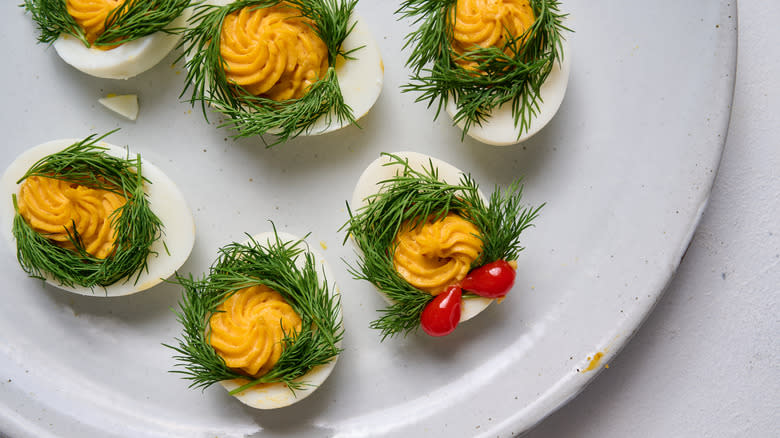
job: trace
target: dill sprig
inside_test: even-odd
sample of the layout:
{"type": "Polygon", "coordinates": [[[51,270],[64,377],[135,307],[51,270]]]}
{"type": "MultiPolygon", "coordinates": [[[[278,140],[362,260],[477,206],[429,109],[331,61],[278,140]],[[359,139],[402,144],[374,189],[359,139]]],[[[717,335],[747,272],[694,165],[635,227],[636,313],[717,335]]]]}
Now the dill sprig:
{"type": "Polygon", "coordinates": [[[129,42],[146,36],[159,31],[170,33],[178,32],[178,29],[171,29],[166,27],[190,5],[191,0],[147,0],[143,1],[127,0],[108,14],[105,21],[105,29],[91,45],[87,39],[84,31],[67,11],[65,0],[25,0],[21,7],[29,12],[36,23],[40,33],[37,42],[44,43],[52,43],[62,34],[72,35],[80,40],[86,47],[97,46],[113,46],[129,42]]]}
{"type": "Polygon", "coordinates": [[[115,251],[105,259],[100,259],[88,254],[74,226],[64,228],[76,250],[64,249],[31,228],[18,211],[16,195],[12,195],[15,211],[12,232],[17,244],[17,258],[24,271],[32,277],[42,279],[51,278],[68,287],[80,286],[90,288],[110,285],[122,280],[129,281],[131,277],[136,276],[135,281],[148,269],[148,256],[155,254],[150,245],[162,236],[163,224],[151,209],[143,185],[150,182],[143,177],[141,156],[122,158],[105,154],[107,148],[96,145],[115,130],[99,137],[94,134],[38,161],[20,178],[17,184],[32,176],[52,178],[96,189],[109,190],[126,198],[126,203],[111,214],[110,218],[115,234],[115,251]]]}
{"type": "Polygon", "coordinates": [[[328,363],[341,352],[339,344],[343,336],[339,297],[323,273],[319,277],[313,255],[303,248],[304,240],[281,241],[274,226],[274,239],[264,244],[252,238],[246,244],[232,243],[220,249],[218,258],[211,267],[207,276],[199,280],[177,275],[176,282],[185,288],[176,316],[183,327],[182,337],[176,339],[178,346],[165,345],[177,353],[174,357],[182,369],[172,370],[188,379],[192,388],[205,388],[222,380],[249,379],[249,383],[230,392],[234,394],[261,383],[283,382],[292,392],[308,386],[306,381],[296,381],[314,367],[328,363]],[[210,344],[208,324],[211,317],[217,310],[217,306],[238,290],[252,285],[264,285],[280,293],[302,320],[301,331],[282,340],[285,347],[276,365],[265,374],[255,379],[228,367],[210,344]],[[299,256],[304,258],[301,268],[297,263],[299,256]]]}
{"type": "Polygon", "coordinates": [[[555,0],[529,0],[536,18],[530,28],[520,35],[508,36],[504,47],[476,48],[462,55],[457,54],[452,47],[454,25],[451,11],[456,7],[456,0],[404,0],[396,12],[403,18],[411,18],[417,28],[405,37],[404,49],[411,47],[411,53],[406,63],[412,70],[410,82],[402,87],[402,91],[418,93],[417,102],[428,102],[428,108],[436,104],[435,120],[451,98],[458,107],[452,123],[463,123],[462,140],[473,124],[481,125],[493,110],[504,104],[510,103],[515,126],[519,127],[518,137],[528,130],[531,121],[538,113],[540,101],[540,88],[552,70],[554,63],[563,60],[563,32],[571,30],[562,25],[566,14],[559,13],[559,2],[555,0]],[[477,64],[472,70],[455,63],[456,59],[467,59],[477,64]]]}
{"type": "Polygon", "coordinates": [[[382,153],[391,159],[385,166],[400,166],[396,176],[377,183],[383,187],[380,191],[366,198],[367,203],[353,213],[347,204],[349,220],[340,228],[348,233],[345,241],[351,236],[360,250],[356,264],[347,266],[354,279],[369,281],[387,296],[393,304],[381,310],[382,316],[371,323],[371,327],[381,331],[382,339],[401,333],[405,335],[418,328],[421,313],[427,303],[433,299],[432,295],[416,288],[402,278],[393,266],[394,240],[403,222],[409,221],[416,226],[428,220],[438,220],[453,212],[470,221],[479,229],[483,246],[482,253],[472,264],[472,269],[497,260],[515,260],[523,249],[519,241],[521,232],[531,226],[544,204],[536,208],[526,207],[521,203],[522,187],[519,179],[502,192],[497,186],[486,203],[479,194],[479,186],[469,174],[462,174],[457,185],[439,180],[438,170],[431,161],[419,171],[409,165],[408,160],[392,154],[382,153]]]}
{"type": "Polygon", "coordinates": [[[339,86],[335,69],[337,58],[351,59],[353,51],[342,50],[343,41],[352,30],[349,19],[358,0],[289,0],[285,2],[299,10],[303,16],[314,21],[314,30],[327,47],[329,67],[325,75],[314,83],[302,98],[281,101],[255,96],[227,79],[224,67],[225,62],[220,52],[220,40],[223,21],[227,15],[245,7],[267,8],[280,4],[282,0],[238,0],[224,6],[205,4],[197,6],[179,45],[184,49],[179,59],[186,58],[187,84],[180,96],[184,96],[191,87],[190,104],[200,103],[204,117],[208,120],[206,109],[208,103],[227,118],[218,127],[229,127],[235,130],[234,138],[264,135],[270,133],[277,135],[276,140],[269,147],[282,143],[307,131],[320,117],[325,116],[328,124],[335,118],[339,122],[355,123],[352,109],[345,103],[339,86]]]}

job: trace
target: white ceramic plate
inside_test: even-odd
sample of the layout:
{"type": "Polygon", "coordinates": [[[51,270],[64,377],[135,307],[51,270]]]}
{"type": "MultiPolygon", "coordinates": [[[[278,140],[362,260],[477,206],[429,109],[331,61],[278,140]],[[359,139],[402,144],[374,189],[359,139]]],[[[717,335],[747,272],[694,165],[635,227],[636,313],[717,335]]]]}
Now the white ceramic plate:
{"type": "Polygon", "coordinates": [[[736,1],[660,1],[649,7],[628,2],[566,1],[563,8],[571,14],[571,77],[561,110],[544,130],[518,147],[493,148],[461,137],[445,115],[433,123],[433,111],[398,89],[408,75],[401,47],[410,23],[392,20],[393,2],[361,1],[357,11],[369,23],[385,60],[385,87],[375,107],[356,126],[266,151],[258,140],[232,141],[228,133],[204,122],[198,110],[177,101],[185,76],[181,66],[170,66],[176,54],[138,78],[122,82],[92,78],[70,68],[49,48],[35,44],[35,26],[12,1],[0,6],[4,68],[0,72],[4,138],[0,166],[3,170],[20,151],[48,140],[122,128],[110,138],[114,144],[130,144],[174,180],[192,208],[197,226],[196,245],[182,272],[199,273],[206,269],[218,247],[275,222],[281,231],[305,236],[329,260],[342,293],[346,349],[329,379],[316,393],[294,406],[270,413],[248,409],[217,387],[192,391],[172,370],[174,362],[163,343],[171,343],[180,331],[172,312],[180,290],[169,283],[130,297],[96,299],[68,294],[25,277],[8,246],[0,251],[0,268],[4,282],[0,312],[0,433],[15,437],[82,436],[164,437],[415,436],[509,436],[525,431],[578,393],[623,346],[654,306],[683,255],[706,202],[725,140],[736,62],[736,1]],[[384,303],[369,284],[352,280],[338,259],[355,260],[338,229],[347,219],[345,204],[362,169],[383,151],[422,151],[471,172],[486,191],[524,174],[527,201],[533,204],[547,202],[534,228],[526,231],[517,284],[510,297],[444,339],[432,339],[422,334],[380,342],[378,333],[367,327],[384,303]],[[137,122],[127,121],[96,104],[107,93],[140,95],[141,110],[137,122]]]}

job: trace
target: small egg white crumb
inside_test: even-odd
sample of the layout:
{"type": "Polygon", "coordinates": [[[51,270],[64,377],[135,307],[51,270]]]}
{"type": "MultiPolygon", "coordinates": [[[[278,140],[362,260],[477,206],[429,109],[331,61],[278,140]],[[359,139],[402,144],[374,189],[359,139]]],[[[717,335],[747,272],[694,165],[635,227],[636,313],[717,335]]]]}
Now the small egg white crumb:
{"type": "Polygon", "coordinates": [[[121,115],[130,120],[135,121],[137,118],[139,110],[138,96],[134,94],[122,95],[116,95],[110,94],[105,97],[98,99],[98,102],[107,108],[121,115]]]}

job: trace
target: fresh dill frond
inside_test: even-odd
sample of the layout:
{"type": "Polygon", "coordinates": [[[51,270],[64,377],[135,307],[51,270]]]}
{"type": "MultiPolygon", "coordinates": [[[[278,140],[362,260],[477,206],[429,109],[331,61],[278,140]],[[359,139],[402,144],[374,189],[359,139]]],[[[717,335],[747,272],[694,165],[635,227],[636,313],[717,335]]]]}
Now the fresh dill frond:
{"type": "Polygon", "coordinates": [[[52,43],[63,34],[71,35],[82,41],[85,45],[89,46],[84,30],[77,24],[75,20],[67,11],[66,2],[61,0],[25,0],[20,6],[30,13],[33,20],[37,25],[39,32],[38,43],[52,43]]]}
{"type": "Polygon", "coordinates": [[[401,333],[405,335],[413,331],[419,326],[421,313],[427,304],[433,299],[432,295],[414,287],[401,277],[393,266],[392,252],[385,247],[375,244],[370,235],[362,234],[354,234],[355,241],[362,253],[354,266],[348,264],[348,270],[354,279],[369,281],[390,299],[393,303],[387,308],[378,310],[383,315],[369,324],[371,328],[380,330],[382,339],[401,333]]]}
{"type": "Polygon", "coordinates": [[[520,245],[520,234],[526,229],[532,226],[532,222],[538,217],[540,211],[545,204],[532,208],[521,205],[523,187],[520,178],[511,183],[507,189],[503,191],[497,186],[493,192],[487,204],[483,204],[469,212],[471,221],[482,231],[483,250],[481,256],[473,263],[474,268],[498,260],[517,260],[519,253],[525,248],[520,245]]]}
{"type": "Polygon", "coordinates": [[[497,187],[487,202],[479,195],[479,186],[469,174],[462,174],[458,184],[450,184],[439,179],[438,170],[429,160],[428,166],[418,170],[411,167],[406,159],[392,154],[382,153],[390,159],[385,166],[397,166],[399,170],[394,177],[378,182],[383,187],[380,191],[366,198],[367,203],[354,212],[347,206],[349,220],[340,228],[347,233],[344,244],[351,236],[360,250],[355,266],[348,263],[348,270],[355,279],[369,281],[390,299],[392,305],[381,310],[382,316],[371,323],[371,327],[381,331],[382,339],[398,334],[406,335],[419,326],[421,313],[427,303],[433,299],[432,295],[413,286],[400,276],[393,265],[394,240],[403,223],[408,221],[416,226],[428,220],[439,220],[452,212],[471,222],[479,229],[483,247],[479,258],[472,263],[472,269],[497,260],[515,260],[523,249],[519,240],[521,232],[531,226],[543,205],[535,208],[522,205],[522,186],[519,179],[502,192],[497,187]]]}
{"type": "Polygon", "coordinates": [[[268,147],[282,143],[307,131],[321,117],[325,117],[329,125],[332,121],[356,123],[351,107],[344,102],[335,69],[338,57],[350,59],[353,51],[343,51],[342,44],[353,28],[348,22],[358,0],[237,0],[225,6],[202,4],[197,6],[179,45],[183,50],[179,60],[187,59],[187,84],[179,97],[191,90],[189,101],[193,106],[199,102],[204,116],[208,120],[206,108],[209,104],[227,119],[217,126],[234,128],[234,138],[260,136],[270,133],[278,137],[268,147]],[[329,67],[325,75],[312,84],[302,98],[279,101],[253,95],[227,78],[224,67],[225,63],[220,51],[221,29],[226,16],[245,7],[268,8],[284,2],[299,10],[302,16],[312,20],[314,24],[313,28],[327,48],[329,67]]]}
{"type": "Polygon", "coordinates": [[[453,118],[453,124],[463,123],[462,140],[473,125],[481,125],[493,110],[505,104],[511,105],[515,126],[519,127],[518,137],[528,130],[531,121],[538,113],[540,101],[540,89],[552,70],[554,63],[562,61],[563,51],[563,32],[571,30],[562,25],[566,14],[560,13],[558,0],[529,0],[536,18],[534,22],[523,34],[507,37],[504,47],[475,48],[459,56],[452,47],[454,23],[453,18],[457,0],[404,0],[396,12],[401,18],[409,18],[418,27],[405,37],[404,49],[410,48],[411,52],[406,63],[412,70],[410,82],[402,86],[402,91],[417,93],[416,102],[427,102],[428,107],[436,106],[435,120],[452,98],[458,109],[453,118]],[[465,59],[475,63],[474,69],[466,69],[455,61],[465,59]]]}
{"type": "Polygon", "coordinates": [[[220,102],[213,102],[219,111],[229,117],[217,126],[234,128],[238,137],[261,136],[273,129],[276,134],[277,139],[271,146],[282,143],[303,133],[309,128],[321,117],[325,117],[327,125],[332,123],[334,116],[337,121],[347,120],[351,123],[355,123],[351,110],[344,102],[336,75],[335,68],[329,67],[324,78],[314,83],[303,97],[282,102],[278,102],[271,99],[248,95],[244,96],[244,101],[236,107],[222,106],[220,102]]]}
{"type": "Polygon", "coordinates": [[[199,280],[177,275],[175,282],[185,289],[176,315],[183,328],[182,337],[176,339],[178,346],[164,345],[176,351],[177,369],[172,371],[191,381],[191,388],[205,388],[222,380],[247,379],[251,382],[230,392],[235,394],[260,383],[283,382],[292,392],[306,387],[308,382],[298,380],[316,366],[328,363],[341,352],[339,345],[343,337],[339,295],[323,273],[318,274],[314,256],[304,248],[304,241],[282,241],[274,228],[274,239],[262,244],[251,237],[248,243],[232,243],[220,249],[218,258],[211,267],[208,274],[199,280]],[[208,327],[211,316],[217,312],[217,306],[238,290],[255,285],[264,285],[280,293],[302,320],[301,331],[283,340],[285,347],[276,365],[259,378],[253,378],[227,366],[209,342],[208,327]],[[302,257],[302,264],[297,261],[302,257]]]}
{"type": "Polygon", "coordinates": [[[24,271],[33,277],[42,279],[51,278],[68,287],[80,286],[90,288],[97,286],[108,286],[124,279],[128,281],[135,275],[135,282],[148,267],[148,256],[155,254],[150,245],[162,236],[163,224],[151,209],[144,185],[150,182],[143,177],[141,156],[123,158],[107,155],[105,147],[98,146],[98,142],[115,131],[99,137],[93,134],[59,152],[47,156],[34,163],[16,184],[32,176],[36,176],[57,179],[91,188],[111,191],[124,197],[127,202],[110,216],[115,235],[115,251],[103,260],[88,254],[74,226],[65,229],[75,250],[61,248],[31,227],[18,211],[16,195],[12,195],[15,211],[12,231],[17,245],[17,258],[24,271]]]}
{"type": "Polygon", "coordinates": [[[189,6],[192,0],[148,0],[142,1],[126,0],[109,13],[105,21],[105,30],[91,44],[87,39],[85,32],[77,23],[73,16],[68,13],[65,0],[25,0],[21,6],[28,12],[36,23],[40,33],[38,39],[39,43],[52,43],[63,34],[71,35],[82,41],[86,47],[97,46],[109,47],[129,42],[160,31],[168,33],[178,32],[178,29],[171,29],[167,26],[189,6]]]}

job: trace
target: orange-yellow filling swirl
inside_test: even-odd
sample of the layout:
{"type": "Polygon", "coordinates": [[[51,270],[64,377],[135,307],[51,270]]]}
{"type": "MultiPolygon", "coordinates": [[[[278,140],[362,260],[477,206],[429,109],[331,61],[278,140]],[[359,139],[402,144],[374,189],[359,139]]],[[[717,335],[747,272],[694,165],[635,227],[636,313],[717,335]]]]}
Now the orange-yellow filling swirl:
{"type": "Polygon", "coordinates": [[[112,254],[115,248],[115,230],[113,224],[116,210],[126,203],[125,197],[110,191],[91,188],[48,177],[31,176],[21,184],[18,200],[19,212],[32,229],[44,235],[62,248],[75,249],[68,236],[68,232],[73,233],[74,225],[86,251],[95,257],[103,259],[112,254]]]}
{"type": "Polygon", "coordinates": [[[279,293],[265,286],[259,285],[240,289],[216,308],[218,312],[211,316],[209,323],[210,331],[210,343],[219,356],[223,358],[228,367],[240,370],[253,377],[258,377],[269,371],[279,359],[284,348],[283,341],[285,334],[292,336],[301,330],[302,321],[298,315],[279,293]]]}
{"type": "MultiPolygon", "coordinates": [[[[105,31],[106,20],[110,13],[125,4],[125,0],[66,0],[66,6],[68,14],[72,16],[80,27],[84,30],[87,41],[91,44],[105,31]]],[[[101,46],[100,48],[111,48],[101,46]]]]}
{"type": "Polygon", "coordinates": [[[266,97],[277,101],[302,97],[313,83],[325,75],[328,67],[327,47],[313,29],[314,22],[308,18],[302,17],[300,11],[285,3],[268,8],[245,7],[226,16],[223,22],[220,39],[220,52],[225,62],[225,70],[228,81],[242,87],[253,95],[266,97]]]}
{"type": "MultiPolygon", "coordinates": [[[[458,0],[454,12],[454,27],[452,48],[459,56],[478,48],[496,47],[503,50],[506,54],[511,55],[512,51],[507,45],[508,41],[521,35],[532,26],[535,19],[534,13],[529,0],[458,0]]],[[[476,63],[465,58],[459,58],[455,61],[462,66],[468,68],[476,67],[476,63]]]]}
{"type": "Polygon", "coordinates": [[[447,286],[457,283],[467,275],[472,262],[478,258],[482,250],[482,243],[479,229],[472,223],[453,213],[452,212],[439,221],[427,221],[413,228],[408,221],[403,224],[394,241],[395,251],[393,255],[394,267],[405,280],[417,288],[436,295],[444,290],[447,286]]]}

